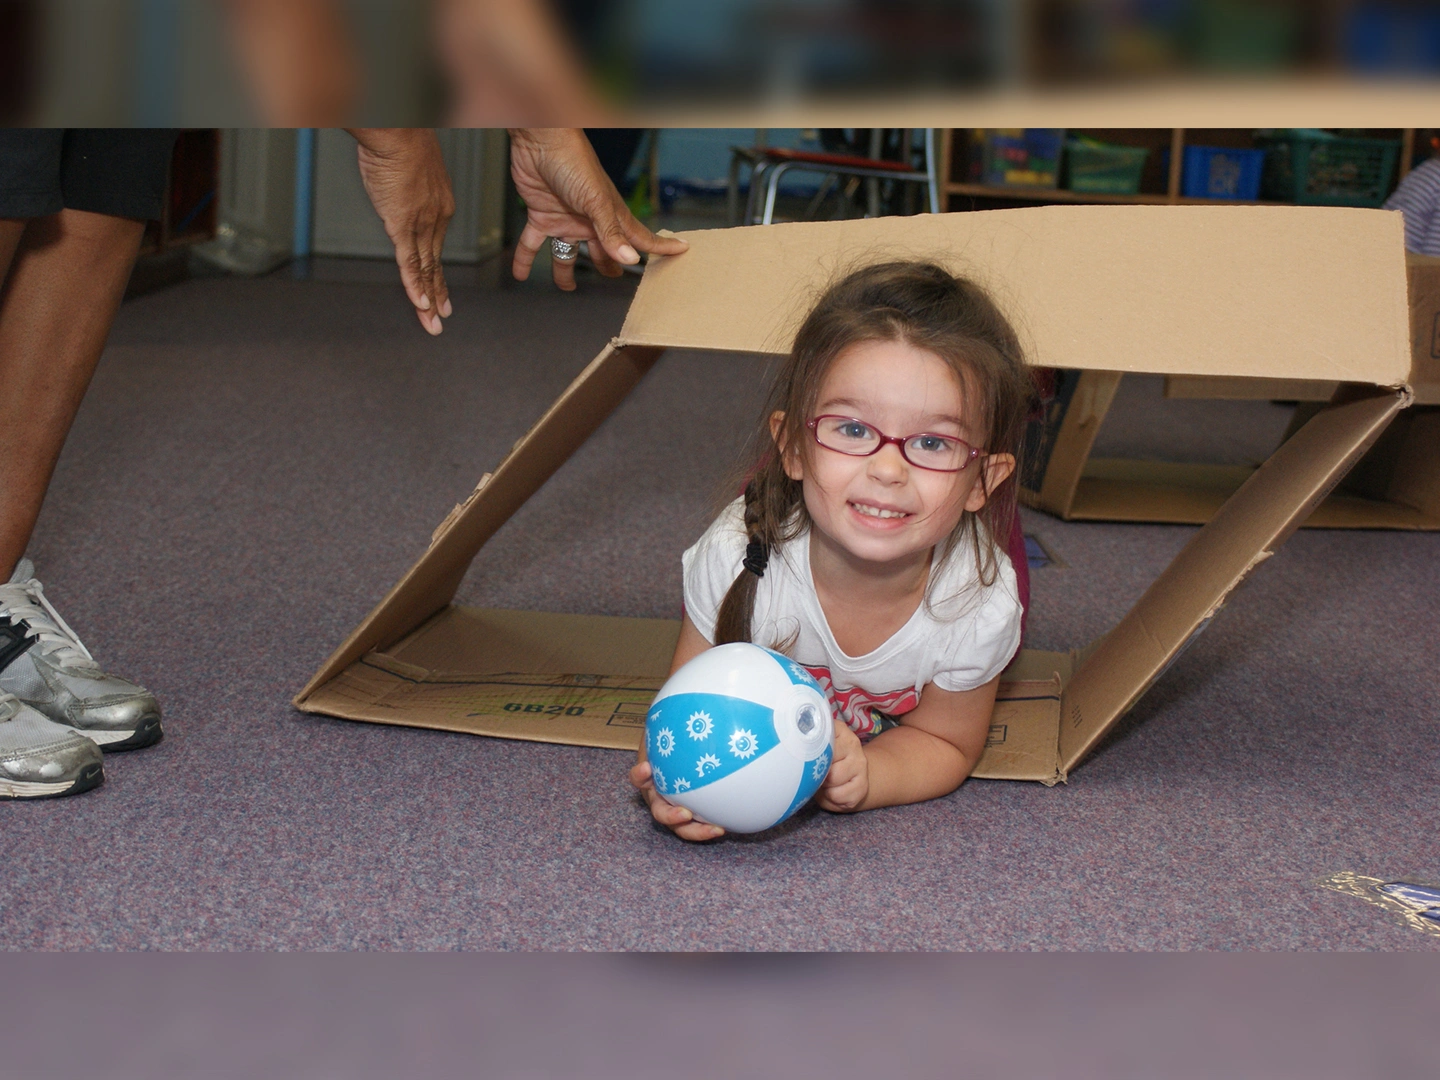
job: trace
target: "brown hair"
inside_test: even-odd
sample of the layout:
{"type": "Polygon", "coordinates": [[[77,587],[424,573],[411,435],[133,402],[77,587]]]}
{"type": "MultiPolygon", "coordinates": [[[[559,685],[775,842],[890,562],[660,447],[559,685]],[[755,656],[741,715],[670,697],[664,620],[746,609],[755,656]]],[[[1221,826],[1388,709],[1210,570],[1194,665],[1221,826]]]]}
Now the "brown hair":
{"type": "MultiPolygon", "coordinates": [[[[748,545],[746,565],[763,565],[770,551],[801,534],[809,524],[801,482],[788,478],[774,443],[795,448],[808,459],[813,451],[806,426],[830,365],[844,348],[865,340],[900,341],[933,353],[948,363],[957,376],[974,427],[985,434],[983,452],[1018,454],[1033,390],[1015,330],[980,286],[928,261],[898,261],[873,265],[851,272],[826,290],[800,327],[790,353],[775,376],[746,464],[755,469],[744,486],[744,521],[748,545]],[[785,414],[778,440],[772,440],[769,419],[777,410],[785,414]]],[[[976,515],[966,511],[937,556],[943,562],[967,536],[973,547],[982,585],[993,585],[998,573],[997,545],[1008,539],[1016,504],[1017,469],[993,490],[986,490],[986,504],[976,515]],[[990,541],[983,543],[976,517],[982,518],[990,541]]],[[[744,568],[724,597],[716,622],[715,644],[750,640],[758,574],[744,568]]],[[[985,484],[984,457],[976,462],[985,484]]]]}

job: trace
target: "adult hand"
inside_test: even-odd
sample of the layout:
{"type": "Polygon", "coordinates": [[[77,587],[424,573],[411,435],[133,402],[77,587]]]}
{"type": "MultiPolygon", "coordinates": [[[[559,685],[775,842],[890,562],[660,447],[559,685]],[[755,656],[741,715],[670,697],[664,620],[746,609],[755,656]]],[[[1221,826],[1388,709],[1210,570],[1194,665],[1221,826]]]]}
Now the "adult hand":
{"type": "MultiPolygon", "coordinates": [[[[553,237],[570,241],[590,240],[589,254],[597,269],[609,277],[623,274],[620,264],[637,264],[640,252],[675,256],[689,247],[682,239],[657,237],[630,213],[618,191],[605,173],[582,130],[562,128],[511,129],[511,172],[518,192],[527,207],[527,222],[517,245],[512,268],[515,278],[526,281],[537,252],[553,237]]],[[[568,292],[575,288],[574,264],[552,259],[552,275],[556,286],[568,292]]]]}
{"type": "Polygon", "coordinates": [[[823,809],[834,812],[852,812],[860,807],[869,793],[868,760],[858,736],[842,721],[834,720],[834,758],[817,798],[817,804],[823,809]]]}
{"type": "Polygon", "coordinates": [[[630,783],[637,788],[649,807],[655,820],[673,831],[680,838],[691,841],[702,841],[714,839],[724,835],[724,830],[717,826],[695,820],[688,809],[669,802],[655,790],[652,775],[652,768],[649,762],[642,760],[632,767],[629,774],[630,783]]]}
{"type": "Polygon", "coordinates": [[[450,316],[452,309],[442,269],[441,256],[446,229],[456,207],[437,138],[431,129],[350,129],[358,144],[358,158],[363,185],[393,244],[402,282],[422,326],[434,336],[442,332],[441,318],[450,316]]]}

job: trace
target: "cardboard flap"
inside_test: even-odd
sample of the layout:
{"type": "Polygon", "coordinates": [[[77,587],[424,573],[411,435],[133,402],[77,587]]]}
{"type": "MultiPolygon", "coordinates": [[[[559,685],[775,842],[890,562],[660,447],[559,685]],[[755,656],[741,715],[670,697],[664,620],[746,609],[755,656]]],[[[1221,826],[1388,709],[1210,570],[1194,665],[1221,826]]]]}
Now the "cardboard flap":
{"type": "Polygon", "coordinates": [[[1262,379],[1201,376],[1167,376],[1164,382],[1164,397],[1168,399],[1307,401],[1328,402],[1339,387],[1333,382],[1298,379],[1262,379]]]}
{"type": "Polygon", "coordinates": [[[684,233],[689,251],[650,262],[621,333],[625,343],[783,354],[809,306],[831,280],[848,268],[886,258],[933,258],[980,281],[1015,322],[1034,364],[1055,367],[1160,373],[1324,379],[1400,387],[1411,371],[1402,222],[1393,212],[1350,208],[1282,206],[1045,206],[1028,208],[880,219],[781,224],[684,233]]]}
{"type": "Polygon", "coordinates": [[[450,606],[411,634],[384,651],[384,656],[421,670],[434,678],[512,674],[562,675],[598,678],[663,680],[667,676],[679,632],[679,620],[627,618],[450,606]]]}
{"type": "Polygon", "coordinates": [[[1051,786],[1063,780],[1056,752],[1062,690],[1061,675],[1056,671],[1048,679],[1010,682],[1001,680],[984,750],[971,775],[977,778],[1036,781],[1051,786]]]}
{"type": "Polygon", "coordinates": [[[1410,399],[1409,391],[1387,392],[1349,387],[1275,452],[1195,536],[1120,623],[1102,639],[1076,671],[1064,690],[1060,743],[1062,768],[1071,770],[1209,622],[1231,592],[1255,566],[1267,559],[1333,488],[1410,399]]]}
{"type": "Polygon", "coordinates": [[[1440,404],[1440,257],[1406,253],[1412,340],[1412,368],[1409,382],[1416,395],[1415,402],[1423,404],[1440,404]]]}
{"type": "Polygon", "coordinates": [[[293,702],[300,707],[311,693],[369,651],[389,645],[449,604],[478,550],[592,434],[655,363],[663,350],[643,347],[623,348],[611,343],[576,378],[463,505],[438,528],[429,548],[297,695],[293,702]]]}
{"type": "Polygon", "coordinates": [[[1433,522],[1440,522],[1440,409],[1425,408],[1411,410],[1403,439],[1396,451],[1387,495],[1401,505],[1413,508],[1433,522]]]}

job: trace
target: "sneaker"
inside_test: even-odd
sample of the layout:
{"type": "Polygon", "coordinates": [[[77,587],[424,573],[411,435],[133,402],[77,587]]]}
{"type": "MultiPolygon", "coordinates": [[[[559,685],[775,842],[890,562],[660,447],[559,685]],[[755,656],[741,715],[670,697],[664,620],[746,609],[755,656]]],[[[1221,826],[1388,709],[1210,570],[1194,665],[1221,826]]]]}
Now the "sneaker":
{"type": "Polygon", "coordinates": [[[21,558],[9,583],[0,585],[0,694],[11,694],[58,725],[74,729],[108,751],[135,749],[152,745],[162,738],[160,707],[153,694],[138,685],[105,673],[44,595],[41,583],[33,577],[33,563],[21,558]]]}
{"type": "Polygon", "coordinates": [[[98,786],[104,780],[102,752],[94,742],[71,729],[53,722],[12,695],[0,693],[0,797],[19,798],[45,798],[78,793],[98,786]]]}

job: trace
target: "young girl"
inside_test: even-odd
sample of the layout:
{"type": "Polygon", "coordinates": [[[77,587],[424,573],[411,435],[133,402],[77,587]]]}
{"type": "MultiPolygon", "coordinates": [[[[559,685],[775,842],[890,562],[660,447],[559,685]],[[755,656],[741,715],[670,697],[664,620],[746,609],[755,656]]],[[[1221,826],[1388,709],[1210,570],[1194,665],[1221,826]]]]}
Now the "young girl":
{"type": "MultiPolygon", "coordinates": [[[[671,671],[716,644],[751,640],[786,653],[809,669],[827,690],[835,717],[834,760],[816,801],[827,811],[849,812],[934,798],[952,792],[972,771],[986,742],[1000,672],[1020,646],[1022,607],[1014,569],[1004,547],[1015,519],[1015,461],[1032,390],[1014,331],[981,288],[928,262],[891,262],[858,270],[831,287],[806,319],[770,394],[754,460],[762,461],[743,492],[683,556],[685,615],[671,671]]],[[[643,749],[630,775],[657,820],[687,840],[707,840],[723,833],[656,793],[643,749]]]]}

